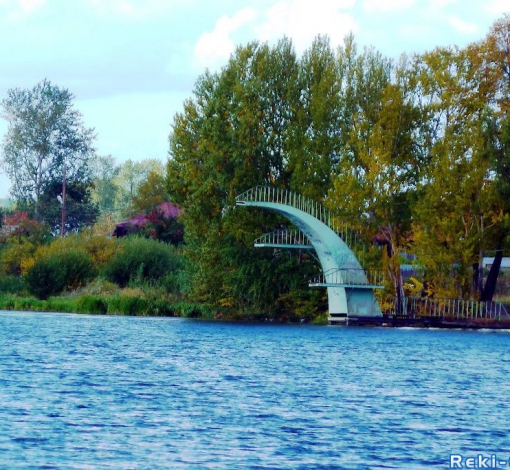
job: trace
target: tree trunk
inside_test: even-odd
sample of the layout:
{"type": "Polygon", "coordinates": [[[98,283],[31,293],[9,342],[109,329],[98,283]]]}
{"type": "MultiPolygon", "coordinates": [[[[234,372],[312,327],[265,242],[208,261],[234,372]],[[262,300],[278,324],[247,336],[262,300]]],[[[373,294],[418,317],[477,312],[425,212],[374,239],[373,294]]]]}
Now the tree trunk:
{"type": "Polygon", "coordinates": [[[397,267],[396,280],[397,303],[397,312],[400,313],[407,313],[403,311],[404,309],[404,304],[405,294],[403,284],[402,272],[400,268],[400,266],[397,267]]]}
{"type": "Polygon", "coordinates": [[[481,301],[492,301],[496,286],[497,279],[499,274],[503,254],[503,250],[497,250],[495,256],[494,261],[492,265],[486,281],[485,285],[483,289],[481,301]]]}
{"type": "Polygon", "coordinates": [[[472,268],[473,272],[472,277],[472,289],[473,297],[478,299],[480,294],[481,296],[481,292],[482,276],[483,266],[481,262],[480,262],[472,264],[472,268]]]}
{"type": "Polygon", "coordinates": [[[391,276],[395,286],[396,294],[396,313],[399,314],[406,313],[403,310],[404,300],[405,294],[403,286],[403,280],[399,262],[398,257],[398,250],[396,246],[390,241],[387,246],[389,260],[391,276]]]}

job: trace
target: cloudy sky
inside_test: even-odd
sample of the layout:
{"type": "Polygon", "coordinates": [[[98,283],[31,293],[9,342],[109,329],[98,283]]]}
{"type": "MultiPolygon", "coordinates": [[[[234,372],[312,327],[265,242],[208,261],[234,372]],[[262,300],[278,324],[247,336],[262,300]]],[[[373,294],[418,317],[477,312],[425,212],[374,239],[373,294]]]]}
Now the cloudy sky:
{"type": "MultiPolygon", "coordinates": [[[[167,139],[175,113],[181,111],[183,100],[191,96],[195,80],[207,68],[216,70],[226,63],[235,46],[255,39],[271,43],[285,35],[291,38],[298,54],[307,48],[317,34],[329,34],[333,45],[340,44],[346,34],[352,31],[358,44],[373,46],[387,56],[397,57],[402,53],[424,52],[440,45],[457,45],[462,47],[485,36],[494,21],[510,10],[507,0],[180,0],[0,0],[0,101],[10,88],[31,88],[45,77],[58,86],[68,88],[75,96],[75,106],[82,114],[86,126],[95,128],[97,135],[96,147],[100,155],[111,154],[120,162],[126,159],[156,158],[166,161],[168,145],[167,139]]],[[[9,182],[0,168],[0,198],[8,194],[9,182]]],[[[8,123],[0,118],[0,139],[5,135],[8,123]]]]}

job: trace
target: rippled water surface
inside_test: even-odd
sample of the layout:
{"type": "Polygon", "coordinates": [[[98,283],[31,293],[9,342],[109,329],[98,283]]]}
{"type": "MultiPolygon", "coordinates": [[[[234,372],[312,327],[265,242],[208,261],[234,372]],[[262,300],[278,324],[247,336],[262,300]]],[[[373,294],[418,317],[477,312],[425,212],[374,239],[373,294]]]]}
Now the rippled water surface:
{"type": "Polygon", "coordinates": [[[510,333],[372,328],[358,328],[212,323],[169,318],[145,318],[0,312],[0,468],[46,468],[109,469],[150,468],[405,469],[447,468],[451,453],[470,455],[498,453],[498,457],[510,458],[510,333]]]}

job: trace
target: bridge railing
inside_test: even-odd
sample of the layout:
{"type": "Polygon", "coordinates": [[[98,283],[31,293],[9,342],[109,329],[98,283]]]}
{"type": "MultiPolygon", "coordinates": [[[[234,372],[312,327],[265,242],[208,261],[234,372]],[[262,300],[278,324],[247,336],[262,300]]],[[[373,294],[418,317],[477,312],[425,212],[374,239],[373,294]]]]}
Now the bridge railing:
{"type": "Polygon", "coordinates": [[[331,285],[348,286],[384,287],[384,271],[374,270],[366,270],[355,268],[341,268],[327,271],[314,279],[310,282],[310,286],[331,285]]]}
{"type": "Polygon", "coordinates": [[[271,186],[257,186],[244,192],[236,197],[236,203],[251,202],[264,202],[284,204],[293,207],[306,213],[316,218],[326,225],[338,234],[348,246],[352,247],[356,244],[357,238],[356,232],[349,228],[342,222],[338,222],[338,219],[332,214],[331,210],[319,203],[303,196],[296,192],[271,186]]]}
{"type": "Polygon", "coordinates": [[[474,300],[445,298],[443,299],[425,297],[424,298],[405,297],[402,301],[401,309],[397,309],[396,298],[391,298],[386,304],[387,308],[382,307],[384,312],[397,315],[399,311],[403,314],[413,316],[443,317],[449,319],[478,320],[485,320],[510,321],[510,315],[509,308],[501,303],[493,302],[483,302],[474,300]]]}
{"type": "Polygon", "coordinates": [[[255,240],[254,245],[286,245],[303,246],[309,248],[313,247],[312,246],[308,238],[304,234],[304,233],[298,230],[277,230],[263,235],[255,240]]]}

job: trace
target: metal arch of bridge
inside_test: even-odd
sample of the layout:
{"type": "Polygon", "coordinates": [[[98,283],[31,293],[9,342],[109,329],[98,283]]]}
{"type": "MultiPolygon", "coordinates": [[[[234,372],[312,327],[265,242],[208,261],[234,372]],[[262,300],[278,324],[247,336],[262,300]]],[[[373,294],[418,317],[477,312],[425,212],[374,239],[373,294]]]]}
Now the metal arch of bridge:
{"type": "Polygon", "coordinates": [[[323,275],[322,282],[312,282],[310,286],[322,286],[327,287],[328,295],[329,319],[330,323],[345,321],[350,316],[376,317],[383,316],[374,294],[373,289],[382,285],[372,283],[373,276],[367,276],[355,255],[345,241],[353,240],[352,233],[343,226],[337,227],[331,212],[320,204],[303,197],[297,193],[272,187],[257,186],[243,193],[236,197],[236,205],[243,206],[251,206],[269,209],[281,214],[291,221],[308,239],[315,250],[321,264],[323,275]],[[335,273],[349,273],[355,272],[357,281],[354,283],[335,273]],[[341,239],[342,234],[347,240],[341,239]]]}

